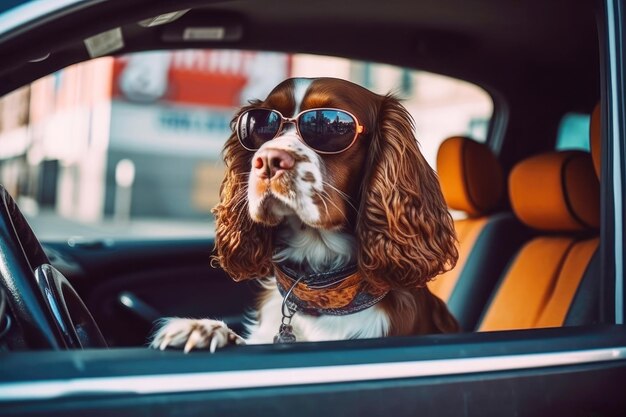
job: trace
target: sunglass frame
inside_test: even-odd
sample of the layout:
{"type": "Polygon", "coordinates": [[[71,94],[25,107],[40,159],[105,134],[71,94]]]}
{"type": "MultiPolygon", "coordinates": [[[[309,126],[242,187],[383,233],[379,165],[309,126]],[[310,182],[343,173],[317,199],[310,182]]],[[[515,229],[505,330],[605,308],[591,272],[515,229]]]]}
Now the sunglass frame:
{"type": "Polygon", "coordinates": [[[298,138],[303,144],[317,153],[322,154],[338,154],[346,151],[352,147],[359,135],[365,132],[365,127],[361,125],[357,117],[352,113],[342,109],[327,107],[307,109],[300,112],[294,117],[290,118],[285,117],[278,110],[262,107],[249,109],[241,113],[238,117],[235,126],[235,132],[240,143],[246,150],[254,152],[260,148],[251,148],[245,145],[239,133],[240,131],[240,124],[244,115],[252,111],[263,110],[276,113],[280,116],[280,124],[275,135],[263,143],[266,143],[278,137],[282,131],[285,124],[289,123],[293,123],[295,126],[298,138]],[[299,121],[298,120],[303,114],[314,111],[336,111],[344,113],[350,116],[356,124],[355,133],[349,145],[342,149],[337,151],[326,151],[315,149],[305,141],[300,131],[299,121]]]}

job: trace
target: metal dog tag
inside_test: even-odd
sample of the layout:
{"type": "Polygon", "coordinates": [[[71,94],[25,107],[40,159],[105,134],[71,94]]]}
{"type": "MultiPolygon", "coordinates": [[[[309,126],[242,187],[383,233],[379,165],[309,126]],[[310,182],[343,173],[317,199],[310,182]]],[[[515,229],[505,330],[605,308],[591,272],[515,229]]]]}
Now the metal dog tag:
{"type": "Polygon", "coordinates": [[[281,324],[278,334],[274,338],[274,343],[292,343],[296,342],[296,337],[293,333],[293,329],[291,325],[287,324],[281,324]]]}

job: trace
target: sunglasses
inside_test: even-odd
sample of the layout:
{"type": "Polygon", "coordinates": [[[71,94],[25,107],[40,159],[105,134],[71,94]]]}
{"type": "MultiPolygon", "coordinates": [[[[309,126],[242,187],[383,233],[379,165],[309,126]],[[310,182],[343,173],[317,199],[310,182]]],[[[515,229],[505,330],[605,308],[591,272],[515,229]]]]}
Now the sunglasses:
{"type": "Polygon", "coordinates": [[[258,108],[245,111],[238,117],[235,127],[238,138],[242,146],[246,149],[252,151],[258,150],[262,145],[278,136],[285,123],[294,123],[299,137],[303,143],[318,153],[323,154],[334,154],[342,152],[351,147],[360,133],[364,133],[364,128],[352,114],[346,111],[332,108],[319,108],[306,110],[291,118],[284,117],[280,112],[270,109],[258,108]]]}

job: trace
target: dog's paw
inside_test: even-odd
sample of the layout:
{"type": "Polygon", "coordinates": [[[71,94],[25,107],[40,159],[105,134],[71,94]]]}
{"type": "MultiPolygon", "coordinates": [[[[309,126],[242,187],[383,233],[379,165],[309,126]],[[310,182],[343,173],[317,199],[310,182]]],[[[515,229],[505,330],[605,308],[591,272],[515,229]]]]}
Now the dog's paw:
{"type": "Polygon", "coordinates": [[[161,327],[155,334],[150,345],[154,349],[164,350],[169,347],[173,347],[178,348],[183,347],[185,354],[194,349],[201,349],[208,348],[212,354],[218,348],[231,344],[241,345],[245,343],[244,339],[228,328],[224,322],[215,320],[205,319],[199,319],[170,318],[163,320],[161,327]]]}

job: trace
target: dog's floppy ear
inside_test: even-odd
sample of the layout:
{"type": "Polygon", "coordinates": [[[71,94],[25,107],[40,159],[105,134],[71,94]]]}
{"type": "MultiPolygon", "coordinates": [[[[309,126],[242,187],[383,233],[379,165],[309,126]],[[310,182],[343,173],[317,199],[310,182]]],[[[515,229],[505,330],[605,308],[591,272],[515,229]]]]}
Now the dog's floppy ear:
{"type": "Polygon", "coordinates": [[[236,281],[253,278],[260,278],[272,275],[271,257],[272,251],[272,229],[254,222],[249,216],[247,193],[251,157],[253,153],[243,148],[234,133],[227,141],[224,147],[223,155],[226,166],[226,173],[220,189],[220,202],[212,211],[216,218],[216,235],[215,242],[217,254],[214,258],[225,271],[236,281]]]}
{"type": "Polygon", "coordinates": [[[437,177],[420,152],[413,131],[413,119],[397,99],[386,95],[382,100],[378,118],[378,129],[373,134],[368,160],[368,170],[361,194],[361,199],[356,231],[359,244],[359,268],[370,285],[378,289],[423,287],[433,277],[455,266],[458,255],[454,225],[442,195],[437,177]]]}

